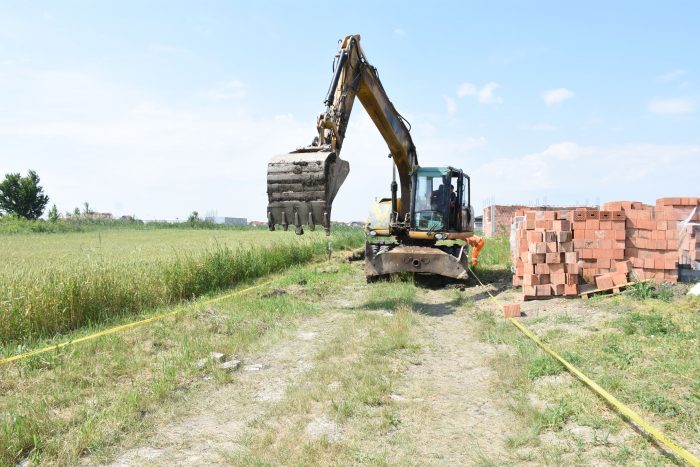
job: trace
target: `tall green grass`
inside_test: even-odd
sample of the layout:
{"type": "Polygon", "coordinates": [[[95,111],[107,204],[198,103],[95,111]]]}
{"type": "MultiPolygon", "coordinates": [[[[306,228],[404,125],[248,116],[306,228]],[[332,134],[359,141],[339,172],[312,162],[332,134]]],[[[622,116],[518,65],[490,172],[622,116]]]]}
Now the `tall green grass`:
{"type": "MultiPolygon", "coordinates": [[[[204,251],[182,254],[173,253],[171,257],[148,262],[119,263],[108,258],[98,258],[94,261],[76,263],[68,267],[42,269],[30,266],[23,271],[19,264],[11,274],[0,276],[0,342],[23,344],[32,339],[47,337],[88,324],[93,324],[122,315],[136,313],[145,309],[172,304],[208,293],[225,289],[242,282],[281,270],[291,265],[307,262],[326,253],[328,238],[317,236],[263,246],[243,246],[237,247],[217,246],[204,251]]],[[[336,229],[331,239],[335,251],[361,246],[365,238],[361,229],[336,229]]]]}

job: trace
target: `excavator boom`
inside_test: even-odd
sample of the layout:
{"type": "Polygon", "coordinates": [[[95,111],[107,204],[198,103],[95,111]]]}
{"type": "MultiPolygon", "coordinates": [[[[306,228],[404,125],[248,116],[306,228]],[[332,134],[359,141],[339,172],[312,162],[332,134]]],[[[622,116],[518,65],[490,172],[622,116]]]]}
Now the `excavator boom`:
{"type": "Polygon", "coordinates": [[[401,191],[401,202],[397,201],[393,207],[395,219],[405,218],[410,206],[411,183],[410,172],[417,164],[416,151],[406,124],[387,96],[376,71],[368,62],[360,45],[360,35],[352,35],[345,38],[341,43],[335,62],[334,74],[325,100],[326,108],[317,118],[317,134],[312,144],[273,158],[268,165],[267,189],[268,193],[267,223],[272,231],[279,224],[285,230],[292,224],[298,234],[303,233],[303,226],[307,224],[312,230],[319,224],[330,234],[332,202],[349,172],[349,164],[339,157],[355,98],[359,99],[386,141],[397,169],[401,191]]]}

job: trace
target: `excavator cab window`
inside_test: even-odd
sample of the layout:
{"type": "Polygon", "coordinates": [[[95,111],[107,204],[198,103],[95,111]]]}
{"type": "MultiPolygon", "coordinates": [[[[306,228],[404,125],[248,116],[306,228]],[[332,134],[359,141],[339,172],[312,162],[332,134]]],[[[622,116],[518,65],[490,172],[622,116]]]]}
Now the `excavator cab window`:
{"type": "Polygon", "coordinates": [[[420,168],[416,174],[414,196],[414,204],[413,227],[418,230],[435,231],[440,231],[446,228],[448,221],[450,200],[452,196],[451,185],[451,179],[448,172],[442,169],[426,169],[420,168]]]}

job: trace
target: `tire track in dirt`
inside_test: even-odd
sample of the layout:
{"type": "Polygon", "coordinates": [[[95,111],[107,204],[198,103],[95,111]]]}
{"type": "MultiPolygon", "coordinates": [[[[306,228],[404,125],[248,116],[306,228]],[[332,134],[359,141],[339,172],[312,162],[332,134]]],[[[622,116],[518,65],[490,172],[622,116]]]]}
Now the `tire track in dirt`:
{"type": "Polygon", "coordinates": [[[419,318],[422,348],[419,363],[409,368],[401,384],[397,385],[392,399],[398,401],[401,423],[397,435],[411,445],[411,459],[402,459],[404,447],[398,447],[396,461],[414,463],[419,458],[422,465],[472,465],[486,458],[498,458],[504,451],[512,416],[502,405],[495,402],[492,387],[497,376],[490,366],[490,360],[497,351],[499,346],[479,342],[474,330],[474,321],[465,310],[452,303],[445,290],[429,290],[422,293],[419,318]]]}

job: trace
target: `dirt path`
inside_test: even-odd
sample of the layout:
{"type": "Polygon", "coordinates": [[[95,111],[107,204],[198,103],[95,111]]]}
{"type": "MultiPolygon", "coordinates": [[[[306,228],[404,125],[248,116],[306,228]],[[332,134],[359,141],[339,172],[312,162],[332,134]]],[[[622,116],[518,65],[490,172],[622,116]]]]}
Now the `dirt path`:
{"type": "MultiPolygon", "coordinates": [[[[495,402],[492,387],[495,375],[489,364],[489,360],[497,350],[497,346],[480,342],[474,332],[474,320],[466,309],[457,307],[450,299],[448,291],[422,291],[419,298],[421,302],[418,320],[420,324],[422,348],[417,364],[410,367],[402,381],[395,389],[394,400],[398,400],[402,437],[412,445],[411,457],[424,465],[470,465],[499,457],[505,450],[505,439],[509,432],[511,417],[503,405],[495,402]]],[[[397,451],[396,460],[407,461],[401,447],[397,451]]]]}
{"type": "MultiPolygon", "coordinates": [[[[396,428],[369,443],[361,442],[368,453],[381,451],[386,459],[393,462],[414,464],[418,458],[421,464],[473,464],[483,458],[496,458],[504,449],[510,416],[503,406],[495,403],[490,389],[494,375],[488,363],[497,346],[479,342],[475,335],[473,317],[455,301],[455,291],[419,289],[416,298],[417,312],[413,332],[421,346],[414,364],[410,365],[394,388],[389,401],[401,421],[396,428]]],[[[273,411],[275,404],[282,404],[287,388],[304,383],[307,374],[315,365],[315,355],[335,337],[338,331],[350,321],[372,286],[363,284],[328,303],[335,309],[303,322],[293,336],[246,360],[234,381],[210,393],[197,395],[184,415],[171,423],[158,429],[156,434],[142,446],[128,450],[117,457],[112,466],[151,465],[194,465],[226,463],[227,455],[240,449],[250,436],[259,436],[258,422],[273,411]]],[[[345,440],[357,438],[349,426],[343,428],[345,440]]],[[[328,405],[332,401],[320,401],[328,405]]]]}
{"type": "Polygon", "coordinates": [[[283,397],[287,387],[300,381],[313,366],[313,354],[332,338],[336,329],[349,318],[349,314],[331,312],[309,319],[301,325],[292,338],[278,343],[260,355],[252,356],[243,362],[237,378],[232,382],[208,394],[202,394],[195,399],[187,415],[171,424],[161,427],[147,445],[128,450],[117,458],[112,466],[161,465],[208,465],[225,463],[221,453],[235,450],[245,439],[246,427],[283,397]]]}

